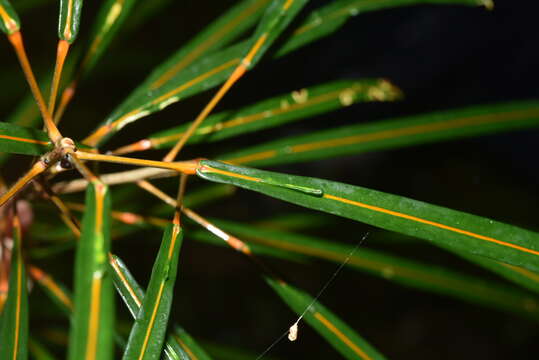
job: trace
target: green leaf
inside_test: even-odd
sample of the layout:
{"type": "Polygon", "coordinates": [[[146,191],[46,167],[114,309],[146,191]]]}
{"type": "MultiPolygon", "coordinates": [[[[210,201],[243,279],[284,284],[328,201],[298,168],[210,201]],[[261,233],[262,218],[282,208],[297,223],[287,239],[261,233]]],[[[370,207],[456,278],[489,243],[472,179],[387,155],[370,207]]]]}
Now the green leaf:
{"type": "Polygon", "coordinates": [[[30,266],[29,271],[32,277],[39,285],[54,303],[56,303],[58,306],[66,315],[71,316],[73,309],[72,295],[70,293],[63,285],[59,283],[51,276],[40,269],[34,266],[30,266]]]}
{"type": "Polygon", "coordinates": [[[68,354],[68,358],[72,360],[84,359],[93,360],[104,360],[113,359],[114,320],[114,308],[113,287],[111,277],[107,270],[107,254],[110,248],[110,198],[108,188],[99,181],[95,180],[89,184],[86,194],[86,210],[83,217],[80,240],[77,245],[75,262],[74,309],[68,354]]]}
{"type": "MultiPolygon", "coordinates": [[[[200,56],[198,48],[206,43],[210,31],[204,32],[159,67],[121,104],[114,111],[95,132],[82,142],[92,146],[96,146],[101,144],[126,125],[160,110],[173,103],[214,87],[225,81],[233,71],[232,67],[239,64],[241,60],[265,34],[268,34],[247,63],[255,64],[267,49],[286,27],[306,1],[291,1],[292,6],[282,11],[287,0],[276,0],[268,7],[265,19],[260,24],[251,39],[211,56],[208,60],[193,61],[199,57],[184,61],[192,52],[200,56]],[[167,83],[155,82],[168,73],[175,73],[173,77],[166,76],[167,83]],[[229,54],[235,50],[238,58],[234,59],[229,54]],[[184,71],[193,73],[189,76],[183,76],[184,71]],[[152,89],[152,84],[159,85],[159,89],[152,89]],[[207,67],[208,61],[213,66],[207,67]],[[206,82],[209,77],[212,81],[206,82]]],[[[276,55],[281,56],[300,46],[303,46],[317,39],[324,34],[318,36],[317,27],[311,27],[313,31],[303,31],[284,44],[284,51],[277,50],[276,55]]],[[[422,2],[441,3],[486,4],[491,0],[449,0],[445,1],[426,0],[422,2]]],[[[352,14],[354,7],[370,7],[359,0],[358,4],[340,1],[339,5],[352,14]]],[[[268,2],[260,0],[253,2],[253,6],[258,5],[257,11],[268,2]]],[[[323,11],[332,14],[335,8],[331,7],[323,11]]],[[[393,6],[397,3],[406,1],[393,0],[389,6],[393,6]]],[[[309,21],[316,21],[318,15],[313,14],[309,21]]],[[[235,39],[240,33],[230,37],[229,41],[235,39]]],[[[419,3],[423,0],[409,1],[409,3],[419,3]]],[[[251,20],[255,21],[258,17],[253,15],[251,20]]],[[[217,26],[219,19],[210,27],[217,26]]],[[[227,14],[235,12],[233,7],[227,14]]],[[[221,47],[228,42],[221,41],[221,47]]],[[[220,34],[222,30],[215,30],[220,34]]]]}
{"type": "MultiPolygon", "coordinates": [[[[539,273],[531,271],[521,267],[478,256],[473,255],[460,251],[451,248],[446,246],[441,247],[473,263],[491,271],[506,279],[535,292],[539,294],[539,273]]],[[[525,305],[533,309],[533,302],[527,301],[525,305]]]]}
{"type": "Polygon", "coordinates": [[[100,144],[126,125],[150,114],[163,109],[173,103],[218,85],[228,78],[236,66],[240,63],[241,57],[248,43],[244,42],[208,56],[185,69],[171,80],[159,88],[146,94],[137,93],[125,101],[106,119],[105,124],[101,126],[82,142],[88,145],[95,146],[100,144]]]}
{"type": "Polygon", "coordinates": [[[123,359],[159,359],[165,338],[173,296],[173,292],[177,271],[179,255],[183,234],[179,224],[170,224],[165,231],[159,252],[155,261],[147,293],[143,298],[141,307],[136,317],[135,323],[131,331],[126,349],[123,355],[123,359]]]}
{"type": "Polygon", "coordinates": [[[53,0],[17,0],[15,3],[15,7],[19,13],[21,13],[38,8],[53,2],[53,0]]]}
{"type": "Polygon", "coordinates": [[[339,29],[352,17],[362,13],[389,8],[422,4],[438,4],[478,6],[482,5],[488,8],[492,8],[492,0],[386,0],[382,1],[362,0],[336,0],[314,11],[292,32],[290,36],[277,52],[276,56],[282,56],[296,49],[333,33],[339,29]]]}
{"type": "Polygon", "coordinates": [[[181,48],[156,69],[152,73],[136,91],[143,91],[156,89],[173,80],[173,78],[187,67],[205,55],[215,50],[221,49],[228,45],[235,40],[255,24],[262,14],[264,9],[270,2],[270,0],[244,0],[232,7],[208,26],[207,26],[185,45],[181,48]]]}
{"type": "MultiPolygon", "coordinates": [[[[264,53],[306,3],[306,0],[274,0],[267,10],[254,35],[248,40],[202,59],[179,72],[175,69],[171,77],[167,77],[167,81],[152,82],[153,86],[141,86],[105,120],[105,124],[97,129],[82,142],[91,146],[97,146],[126,125],[150,114],[161,110],[173,103],[215,86],[227,79],[240,64],[245,64],[249,67],[254,66],[264,53]]],[[[165,73],[164,69],[171,69],[168,61],[164,66],[160,67],[157,71],[165,73]]],[[[154,80],[154,75],[150,75],[150,79],[154,80]]]]}
{"type": "Polygon", "coordinates": [[[81,12],[82,10],[83,0],[60,0],[60,10],[58,30],[58,37],[62,40],[64,40],[71,44],[75,40],[77,36],[79,31],[81,12]]]}
{"type": "MultiPolygon", "coordinates": [[[[202,207],[212,203],[222,201],[226,198],[232,196],[235,192],[236,188],[234,186],[218,184],[211,184],[211,186],[206,186],[198,188],[194,190],[190,190],[184,197],[183,206],[193,209],[202,207]]],[[[160,216],[170,215],[171,211],[170,205],[164,203],[160,203],[150,210],[152,214],[160,216]]]]}
{"type": "MultiPolygon", "coordinates": [[[[136,319],[140,309],[145,294],[128,269],[121,259],[114,255],[109,256],[109,263],[115,287],[127,306],[132,316],[136,319]]],[[[170,332],[166,340],[163,351],[168,359],[174,360],[179,358],[207,360],[210,358],[204,351],[181,327],[174,325],[174,330],[170,332]]]]}
{"type": "Polygon", "coordinates": [[[29,341],[29,347],[30,355],[31,353],[33,359],[38,360],[54,360],[56,359],[52,353],[43,345],[34,338],[30,338],[29,341]]]}
{"type": "Polygon", "coordinates": [[[110,44],[129,15],[133,6],[138,0],[107,0],[102,5],[99,11],[90,36],[90,43],[81,64],[82,77],[90,71],[108,48],[110,44]]]}
{"type": "Polygon", "coordinates": [[[154,0],[150,1],[140,1],[136,3],[135,9],[129,18],[129,22],[125,24],[125,31],[129,32],[139,27],[155,16],[159,14],[171,4],[175,0],[154,0]]]}
{"type": "MultiPolygon", "coordinates": [[[[263,101],[236,111],[228,111],[210,116],[194,133],[189,140],[189,143],[209,142],[217,141],[239,135],[277,126],[331,111],[359,102],[376,101],[388,101],[395,100],[400,94],[399,90],[385,80],[379,79],[363,79],[355,81],[339,81],[299,90],[263,101]]],[[[159,149],[172,147],[192,123],[188,123],[170,129],[161,131],[148,136],[150,147],[159,149]]]]}
{"type": "Polygon", "coordinates": [[[233,46],[213,55],[202,57],[212,51],[220,49],[239,37],[244,32],[256,22],[269,0],[246,0],[233,7],[220,17],[153,71],[145,81],[121,104],[114,111],[94,133],[83,142],[96,145],[101,143],[124,126],[154,112],[161,110],[172,103],[206,90],[223,82],[231,73],[235,65],[239,64],[241,56],[247,50],[248,42],[244,42],[239,45],[233,46]]]}
{"type": "Polygon", "coordinates": [[[273,216],[254,222],[258,228],[262,228],[285,231],[303,230],[330,227],[335,225],[335,220],[324,214],[308,212],[299,212],[297,213],[284,213],[273,216]]]}
{"type": "Polygon", "coordinates": [[[273,0],[266,10],[251,39],[251,45],[245,55],[243,62],[248,68],[254,67],[260,60],[265,53],[282,33],[296,16],[308,2],[308,0],[273,0]]]}
{"type": "Polygon", "coordinates": [[[432,113],[396,119],[385,120],[367,124],[360,124],[316,132],[309,134],[277,140],[235,152],[223,155],[220,159],[235,164],[246,164],[264,166],[312,160],[386,149],[390,149],[464,137],[535,127],[539,125],[539,101],[523,101],[490,105],[477,106],[466,108],[432,113]]]}
{"type": "Polygon", "coordinates": [[[139,312],[144,296],[144,292],[132,275],[123,261],[115,255],[109,253],[109,266],[115,288],[122,299],[127,306],[133,318],[136,319],[137,315],[139,312]]]}
{"type": "Polygon", "coordinates": [[[342,355],[347,359],[361,359],[368,360],[385,359],[385,357],[363,339],[351,328],[338,317],[317,301],[313,302],[313,298],[306,293],[284,282],[269,278],[265,278],[268,283],[296,314],[303,315],[303,319],[333,346],[342,355]]]}
{"type": "MultiPolygon", "coordinates": [[[[306,256],[299,255],[283,250],[261,245],[253,243],[248,245],[252,252],[260,256],[270,256],[275,257],[286,260],[302,263],[306,262],[306,256]]],[[[204,229],[205,230],[197,230],[188,232],[188,238],[206,243],[217,246],[224,247],[231,249],[229,245],[220,238],[204,229]]]]}
{"type": "Polygon", "coordinates": [[[13,244],[7,299],[0,317],[0,359],[24,360],[28,358],[27,348],[28,344],[28,303],[27,284],[25,267],[22,252],[22,234],[20,221],[17,215],[13,217],[13,244]]]}
{"type": "Polygon", "coordinates": [[[180,355],[179,359],[208,360],[212,359],[184,329],[176,325],[169,336],[165,345],[164,351],[167,356],[172,359],[179,358],[174,355],[180,355]]]}
{"type": "Polygon", "coordinates": [[[28,128],[13,124],[0,122],[0,152],[23,154],[24,155],[42,155],[51,150],[53,146],[46,133],[40,130],[32,128],[28,128]]]}
{"type": "MultiPolygon", "coordinates": [[[[211,355],[220,360],[252,360],[257,358],[257,354],[254,353],[243,348],[234,347],[227,345],[204,341],[203,344],[204,347],[211,355]]],[[[268,355],[264,355],[263,360],[276,360],[277,358],[268,355]]]]}
{"type": "MultiPolygon", "coordinates": [[[[353,252],[354,247],[329,241],[315,237],[296,234],[281,231],[267,230],[231,221],[213,220],[218,226],[252,244],[281,250],[285,253],[303,255],[328,260],[341,264],[348,258],[347,266],[402,285],[455,298],[473,303],[519,314],[528,317],[532,317],[539,320],[539,300],[533,295],[514,287],[503,284],[496,281],[489,281],[439,266],[419,262],[362,247],[353,252]]],[[[252,246],[251,250],[258,254],[260,248],[252,246]]],[[[482,257],[470,256],[489,262],[493,261],[482,257]]],[[[271,253],[263,252],[275,256],[280,256],[278,252],[271,253]]]]}
{"type": "MultiPolygon", "coordinates": [[[[5,121],[5,122],[27,127],[37,126],[40,119],[40,115],[39,110],[35,101],[31,93],[30,93],[22,99],[19,103],[15,109],[5,121]]],[[[46,84],[50,84],[50,79],[47,79],[46,84]]]]}
{"type": "Polygon", "coordinates": [[[0,29],[8,35],[10,35],[20,30],[20,21],[18,16],[13,7],[8,0],[0,0],[0,29]]]}
{"type": "Polygon", "coordinates": [[[303,206],[359,221],[385,229],[402,233],[445,245],[463,251],[519,266],[534,271],[539,271],[539,235],[530,231],[484,218],[414,200],[369,189],[325,180],[284,174],[234,166],[214,161],[201,161],[197,174],[207,180],[232,184],[303,206]]]}

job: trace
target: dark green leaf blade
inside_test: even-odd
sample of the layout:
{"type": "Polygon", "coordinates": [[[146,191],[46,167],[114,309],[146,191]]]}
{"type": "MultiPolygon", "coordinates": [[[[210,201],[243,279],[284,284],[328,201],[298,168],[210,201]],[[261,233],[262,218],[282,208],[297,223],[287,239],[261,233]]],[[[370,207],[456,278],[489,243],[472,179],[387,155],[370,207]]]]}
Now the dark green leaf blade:
{"type": "Polygon", "coordinates": [[[129,18],[129,22],[125,26],[125,30],[129,32],[139,27],[144,24],[151,19],[164,11],[175,0],[155,0],[150,2],[146,1],[138,2],[133,12],[129,18]]]}
{"type": "Polygon", "coordinates": [[[243,63],[249,68],[254,67],[282,33],[308,2],[308,0],[273,0],[266,10],[251,39],[251,45],[245,55],[243,63]]]}
{"type": "Polygon", "coordinates": [[[247,50],[248,42],[244,42],[238,46],[233,46],[209,57],[202,58],[202,56],[224,47],[237,38],[255,23],[270,0],[245,0],[230,9],[153,71],[148,77],[124,102],[120,104],[98,129],[83,142],[90,144],[97,145],[129,123],[162,109],[175,102],[218,85],[224,81],[232,72],[234,66],[239,64],[241,56],[247,50]]]}
{"type": "Polygon", "coordinates": [[[20,21],[18,16],[13,7],[8,0],[0,0],[0,28],[5,34],[10,35],[20,30],[20,21]]]}
{"type": "Polygon", "coordinates": [[[114,291],[111,277],[107,270],[107,254],[110,248],[110,197],[108,188],[97,180],[95,180],[89,184],[86,194],[86,210],[83,217],[80,241],[77,245],[75,263],[74,308],[68,353],[68,358],[72,360],[84,359],[93,360],[105,360],[113,358],[114,323],[114,291]]]}
{"type": "Polygon", "coordinates": [[[333,33],[342,27],[350,18],[366,12],[379,10],[390,8],[423,4],[437,4],[477,6],[484,6],[490,9],[493,5],[491,0],[387,0],[383,1],[361,0],[338,0],[330,2],[326,5],[314,11],[295,29],[287,40],[278,49],[276,56],[283,56],[296,49],[333,33]]]}
{"type": "MultiPolygon", "coordinates": [[[[443,248],[471,262],[495,273],[506,279],[526,288],[539,294],[539,273],[517,266],[479,256],[472,255],[468,253],[456,250],[446,246],[440,246],[443,248]]],[[[528,302],[528,307],[533,308],[532,302],[528,302]]]]}
{"type": "MultiPolygon", "coordinates": [[[[188,143],[213,142],[247,133],[269,128],[335,110],[342,107],[349,106],[357,102],[380,101],[391,101],[400,97],[400,91],[388,81],[381,79],[362,79],[355,81],[338,81],[317,86],[303,89],[262,101],[236,111],[229,111],[209,116],[190,138],[188,143]]],[[[172,147],[184,133],[191,123],[187,123],[176,127],[158,132],[148,137],[150,147],[158,149],[172,147]]]]}
{"type": "MultiPolygon", "coordinates": [[[[114,284],[117,290],[124,301],[133,317],[136,318],[141,306],[145,294],[126,266],[121,259],[114,255],[110,255],[109,259],[109,263],[113,277],[114,284]]],[[[188,335],[184,329],[174,324],[174,330],[170,332],[166,340],[163,351],[168,358],[172,360],[184,357],[190,359],[210,360],[211,359],[201,347],[188,335]]]]}
{"type": "Polygon", "coordinates": [[[32,356],[33,359],[38,360],[56,360],[56,359],[52,353],[43,345],[34,338],[30,338],[29,341],[29,351],[32,356]]]}
{"type": "Polygon", "coordinates": [[[183,235],[182,230],[178,223],[168,225],[163,236],[161,246],[155,262],[147,292],[143,299],[141,307],[136,317],[135,323],[131,331],[126,349],[123,355],[123,359],[159,359],[165,338],[173,295],[173,290],[176,278],[179,256],[183,235]]]}
{"type": "Polygon", "coordinates": [[[194,63],[183,71],[173,76],[164,83],[158,83],[159,87],[147,88],[142,86],[137,90],[106,119],[104,124],[82,142],[88,145],[97,146],[124,126],[150,114],[163,109],[171,104],[196,93],[206,90],[223,82],[242,64],[248,67],[254,66],[273,42],[281,33],[307,2],[307,0],[274,0],[268,8],[252,38],[194,63]]]}
{"type": "MultiPolygon", "coordinates": [[[[251,40],[242,43],[243,49],[237,52],[237,63],[227,63],[233,59],[226,55],[227,51],[223,49],[223,54],[215,56],[210,61],[214,67],[207,67],[204,61],[196,61],[199,57],[194,58],[184,64],[184,59],[189,54],[195,52],[199,55],[198,47],[205,43],[202,34],[182,49],[153,72],[144,83],[140,86],[121,104],[116,109],[94,133],[85,139],[84,143],[93,146],[101,144],[125,125],[158,111],[173,103],[218,85],[225,81],[234,70],[229,68],[240,63],[241,58],[245,56],[249,57],[248,63],[252,66],[258,61],[304,5],[304,1],[291,1],[292,6],[285,11],[281,11],[289,1],[279,0],[272,3],[272,9],[268,8],[265,20],[261,22],[251,40]],[[219,72],[218,76],[211,76],[212,82],[199,86],[201,82],[196,80],[204,80],[210,76],[209,70],[216,71],[220,69],[226,69],[230,71],[219,72]],[[195,73],[201,77],[189,76],[182,76],[183,71],[187,72],[189,68],[199,70],[195,73]],[[172,77],[164,76],[168,72],[176,74],[172,77]],[[263,38],[264,33],[269,36],[263,38]],[[177,68],[181,70],[170,71],[177,68]],[[192,49],[188,46],[195,45],[192,49]],[[248,56],[251,51],[253,56],[248,56]],[[159,84],[159,89],[154,87],[159,84]],[[216,61],[222,57],[222,61],[216,61]],[[154,88],[150,87],[153,82],[154,88]]],[[[318,36],[316,31],[303,32],[297,39],[290,40],[294,49],[316,40],[322,35],[318,36]]],[[[449,0],[445,1],[427,0],[408,1],[410,4],[422,2],[437,3],[453,3],[479,5],[489,3],[489,0],[449,0]]],[[[360,7],[371,8],[362,1],[358,4],[348,2],[340,4],[348,12],[350,7],[360,7]]],[[[284,52],[277,50],[277,55],[284,55],[293,49],[286,42],[284,52]]],[[[258,12],[267,1],[253,2],[253,8],[256,4],[258,12]]],[[[226,44],[237,37],[238,33],[224,41],[219,43],[226,44]]],[[[317,15],[311,16],[316,23],[317,15]]],[[[326,11],[334,11],[333,6],[326,11]]],[[[240,48],[239,44],[232,48],[240,48]]],[[[253,20],[258,17],[253,15],[253,20]]],[[[396,0],[394,4],[400,2],[396,0]]]]}
{"type": "Polygon", "coordinates": [[[80,66],[81,72],[78,76],[83,76],[91,70],[104,53],[120,29],[131,12],[132,9],[137,0],[107,0],[101,7],[99,11],[90,36],[91,40],[85,55],[80,66]]]}
{"type": "Polygon", "coordinates": [[[36,9],[53,2],[53,0],[19,0],[15,2],[15,7],[19,13],[23,13],[30,10],[36,9]]]}
{"type": "Polygon", "coordinates": [[[170,81],[154,91],[151,91],[150,96],[145,93],[136,93],[119,106],[105,121],[104,123],[82,142],[88,145],[93,146],[99,145],[123,127],[150,114],[161,110],[173,103],[213,87],[221,83],[230,76],[234,69],[240,62],[245,49],[248,44],[244,42],[210,55],[188,67],[181,72],[170,81]]]}
{"type": "Polygon", "coordinates": [[[42,155],[53,148],[52,144],[45,132],[37,129],[23,127],[18,125],[0,122],[0,152],[21,154],[26,155],[42,155]]]}
{"type": "Polygon", "coordinates": [[[22,252],[22,237],[21,224],[19,218],[15,215],[13,219],[13,244],[9,281],[9,286],[7,300],[1,313],[0,320],[0,359],[24,360],[28,358],[28,301],[26,273],[22,252]]]}
{"type": "Polygon", "coordinates": [[[521,101],[516,102],[479,106],[431,113],[399,119],[392,119],[366,124],[352,125],[274,141],[224,155],[220,158],[224,161],[236,164],[246,164],[264,166],[313,160],[351,154],[416,145],[431,142],[484,134],[535,127],[539,125],[539,101],[521,101]]]}
{"type": "Polygon", "coordinates": [[[172,359],[176,359],[179,354],[181,358],[196,360],[211,360],[211,358],[189,334],[182,328],[176,325],[175,325],[167,339],[164,350],[164,353],[172,359]]]}
{"type": "Polygon", "coordinates": [[[59,283],[51,276],[40,269],[34,266],[30,266],[29,271],[30,275],[49,297],[66,315],[71,316],[73,309],[73,305],[72,296],[68,290],[63,285],[59,283]]]}
{"type": "Polygon", "coordinates": [[[313,298],[306,293],[286,283],[269,278],[265,278],[268,283],[296,314],[303,315],[303,319],[333,346],[342,355],[348,359],[361,359],[368,360],[385,359],[385,357],[363,339],[351,328],[338,317],[317,301],[313,302],[313,298]]]}
{"type": "Polygon", "coordinates": [[[82,10],[83,0],[60,0],[60,12],[58,28],[58,35],[59,39],[64,40],[71,44],[76,38],[78,34],[80,25],[80,19],[82,10]]]}
{"type": "Polygon", "coordinates": [[[265,8],[272,0],[245,0],[239,2],[206,27],[155,70],[151,74],[137,90],[138,91],[145,87],[151,90],[159,88],[174,78],[179,73],[195,61],[202,58],[202,56],[216,50],[221,49],[228,45],[256,23],[265,8]]]}
{"type": "Polygon", "coordinates": [[[214,161],[201,161],[197,174],[201,177],[211,181],[229,183],[306,207],[363,222],[385,229],[402,233],[449,246],[459,250],[486,257],[539,272],[539,235],[530,231],[477,216],[406,198],[356,186],[319,179],[284,174],[234,166],[214,161]]]}
{"type": "MultiPolygon", "coordinates": [[[[287,254],[296,254],[323,259],[341,264],[348,258],[347,266],[402,285],[455,298],[488,307],[512,312],[527,317],[532,317],[539,320],[539,301],[534,295],[514,287],[495,281],[487,280],[443,267],[425,263],[362,247],[353,252],[353,246],[346,245],[328,241],[320,238],[280,231],[270,230],[235,222],[219,220],[213,220],[218,226],[231,233],[240,236],[251,244],[282,250],[287,254]]],[[[482,257],[472,256],[480,260],[492,262],[493,261],[482,257]]],[[[281,256],[278,252],[266,253],[272,256],[281,256]]],[[[252,246],[252,250],[257,254],[260,248],[252,246]]]]}

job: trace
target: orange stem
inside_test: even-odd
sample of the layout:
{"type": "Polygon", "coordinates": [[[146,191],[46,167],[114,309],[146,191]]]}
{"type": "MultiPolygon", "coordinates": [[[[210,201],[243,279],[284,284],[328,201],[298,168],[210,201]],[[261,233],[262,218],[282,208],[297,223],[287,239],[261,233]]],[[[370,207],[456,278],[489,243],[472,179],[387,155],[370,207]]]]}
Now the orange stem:
{"type": "Polygon", "coordinates": [[[50,139],[56,144],[58,144],[62,138],[62,136],[53,121],[50,113],[46,105],[34,75],[25,50],[21,33],[17,31],[7,37],[13,46],[32,93],[36,101],[41,113],[50,139]]]}
{"type": "Polygon", "coordinates": [[[57,50],[57,55],[51,90],[48,109],[51,116],[54,115],[54,111],[55,107],[57,94],[61,78],[63,67],[69,50],[70,44],[65,40],[59,40],[57,50]]]}
{"type": "Polygon", "coordinates": [[[37,161],[32,167],[26,174],[22,177],[6,192],[0,196],[0,207],[4,204],[10,199],[18,192],[23,189],[25,185],[47,169],[48,165],[44,164],[43,161],[37,161]]]}
{"type": "Polygon", "coordinates": [[[185,144],[199,126],[207,117],[233,85],[244,75],[248,68],[242,62],[234,71],[223,85],[211,100],[205,107],[171,150],[167,154],[162,160],[166,162],[172,162],[185,144]]]}

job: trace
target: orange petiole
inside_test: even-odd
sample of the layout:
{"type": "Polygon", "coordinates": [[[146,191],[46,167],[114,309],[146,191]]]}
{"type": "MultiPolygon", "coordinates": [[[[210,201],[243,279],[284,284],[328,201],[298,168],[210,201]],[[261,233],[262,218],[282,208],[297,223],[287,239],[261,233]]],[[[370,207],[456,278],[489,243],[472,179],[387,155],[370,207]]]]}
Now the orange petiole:
{"type": "Polygon", "coordinates": [[[62,140],[62,136],[52,119],[51,114],[45,103],[42,95],[34,75],[25,50],[21,33],[18,31],[7,36],[13,46],[32,93],[36,101],[43,118],[44,122],[49,137],[56,145],[62,140]]]}
{"type": "Polygon", "coordinates": [[[50,115],[53,116],[54,114],[56,99],[60,82],[63,68],[69,49],[70,45],[66,40],[59,40],[57,50],[57,55],[53,78],[52,82],[50,95],[48,107],[50,115]]]}

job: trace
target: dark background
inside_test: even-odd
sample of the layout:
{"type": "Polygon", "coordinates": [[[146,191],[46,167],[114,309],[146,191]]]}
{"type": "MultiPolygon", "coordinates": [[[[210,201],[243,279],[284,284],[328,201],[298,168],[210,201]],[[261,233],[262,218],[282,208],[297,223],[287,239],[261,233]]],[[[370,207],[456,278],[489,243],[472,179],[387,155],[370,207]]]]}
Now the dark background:
{"type": "MultiPolygon", "coordinates": [[[[238,147],[323,128],[472,105],[538,97],[539,63],[537,16],[539,5],[534,1],[497,0],[494,11],[458,6],[419,6],[359,14],[335,34],[276,61],[267,61],[247,76],[227,96],[218,109],[235,108],[274,95],[340,78],[386,77],[402,89],[406,97],[401,103],[363,104],[278,129],[209,146],[197,146],[186,151],[185,157],[209,156],[238,147]]],[[[538,130],[488,136],[273,168],[280,171],[335,180],[414,198],[537,230],[539,172],[536,163],[538,130]]],[[[539,352],[539,330],[536,323],[516,316],[404,287],[345,268],[320,299],[390,359],[533,359],[539,352]]],[[[182,252],[173,318],[196,337],[260,353],[295,321],[295,317],[263,283],[256,268],[232,251],[190,241],[188,236],[182,252]]],[[[152,21],[117,42],[82,88],[67,112],[62,129],[64,133],[79,139],[98,124],[155,66],[235,1],[177,1],[152,21]]],[[[335,218],[332,226],[311,231],[320,237],[355,244],[368,229],[373,233],[363,246],[379,249],[491,278],[496,277],[417,241],[389,241],[386,233],[361,224],[335,218]]],[[[21,16],[28,52],[39,73],[52,68],[56,39],[56,3],[21,16]]],[[[302,211],[300,208],[239,190],[233,198],[202,210],[202,214],[251,223],[268,216],[302,211]]],[[[137,140],[149,132],[192,119],[212,95],[212,91],[184,101],[128,128],[111,142],[111,148],[137,140]]],[[[147,230],[113,245],[144,284],[153,260],[148,254],[157,250],[159,233],[147,230]]],[[[284,358],[340,358],[336,352],[304,324],[297,343],[280,342],[269,355],[284,358]]],[[[321,261],[300,265],[267,259],[306,291],[316,294],[337,267],[321,261]]],[[[7,114],[26,91],[7,41],[0,42],[0,72],[3,84],[0,114],[7,114]]],[[[97,6],[86,1],[81,44],[97,6]]],[[[309,10],[328,2],[312,1],[309,10]]],[[[9,164],[14,169],[25,160],[18,159],[9,164]]],[[[69,271],[57,274],[69,283],[69,271]]],[[[143,155],[156,158],[160,153],[143,155]]]]}

